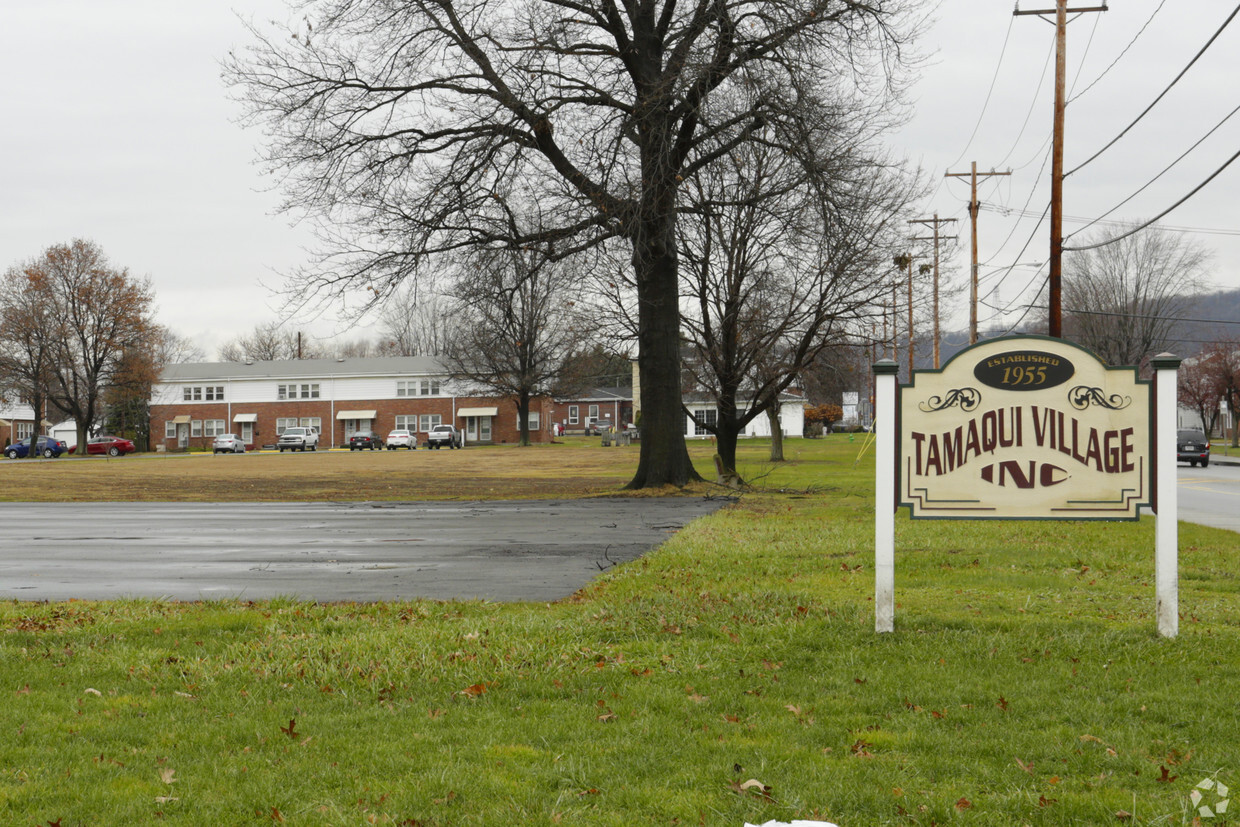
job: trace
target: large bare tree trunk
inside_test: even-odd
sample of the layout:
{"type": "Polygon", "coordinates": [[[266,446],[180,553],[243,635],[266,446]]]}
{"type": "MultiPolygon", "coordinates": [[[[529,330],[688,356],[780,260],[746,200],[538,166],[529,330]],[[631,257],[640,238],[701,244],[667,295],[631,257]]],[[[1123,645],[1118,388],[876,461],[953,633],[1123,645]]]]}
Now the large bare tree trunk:
{"type": "MultiPolygon", "coordinates": [[[[686,418],[682,408],[680,356],[680,327],[678,270],[674,237],[674,217],[670,209],[653,220],[646,220],[640,236],[634,240],[633,260],[637,285],[640,388],[642,418],[639,463],[634,477],[625,487],[635,489],[672,485],[682,487],[692,481],[701,480],[689,457],[684,437],[686,418]]],[[[670,191],[665,201],[670,207],[674,197],[670,191]]]]}

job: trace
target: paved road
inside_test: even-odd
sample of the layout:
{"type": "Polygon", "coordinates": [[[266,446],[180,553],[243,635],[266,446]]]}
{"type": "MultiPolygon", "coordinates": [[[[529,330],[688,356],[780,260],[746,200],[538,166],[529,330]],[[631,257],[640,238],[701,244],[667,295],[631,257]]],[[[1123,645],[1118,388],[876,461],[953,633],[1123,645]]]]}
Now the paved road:
{"type": "Polygon", "coordinates": [[[607,498],[586,500],[467,503],[156,504],[146,503],[0,504],[0,598],[28,600],[111,599],[125,596],[190,600],[289,596],[318,601],[368,601],[422,598],[550,601],[569,596],[610,565],[634,559],[697,517],[714,512],[727,501],[683,498],[607,498]]]}
{"type": "Polygon", "coordinates": [[[1223,461],[1212,461],[1208,468],[1197,468],[1181,465],[1178,472],[1178,497],[1179,519],[1240,532],[1240,464],[1223,461]]]}

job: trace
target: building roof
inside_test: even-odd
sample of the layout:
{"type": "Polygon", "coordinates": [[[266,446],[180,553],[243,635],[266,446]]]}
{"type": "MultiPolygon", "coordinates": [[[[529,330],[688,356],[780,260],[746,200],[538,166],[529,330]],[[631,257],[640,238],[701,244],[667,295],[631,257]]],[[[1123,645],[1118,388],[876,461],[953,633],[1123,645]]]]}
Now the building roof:
{"type": "Polygon", "coordinates": [[[596,402],[631,401],[633,396],[632,386],[619,386],[606,388],[592,388],[586,389],[577,394],[556,397],[558,402],[596,402]]]}
{"type": "Polygon", "coordinates": [[[383,357],[289,360],[245,362],[205,362],[176,364],[165,366],[160,381],[167,382],[292,378],[327,378],[335,376],[390,376],[411,375],[446,376],[446,369],[436,357],[426,356],[409,357],[383,357]]]}

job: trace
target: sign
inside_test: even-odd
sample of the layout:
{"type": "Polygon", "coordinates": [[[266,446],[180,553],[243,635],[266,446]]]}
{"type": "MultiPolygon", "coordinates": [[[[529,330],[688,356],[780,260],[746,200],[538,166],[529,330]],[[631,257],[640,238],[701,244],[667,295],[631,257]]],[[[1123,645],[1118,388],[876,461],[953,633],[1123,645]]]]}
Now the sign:
{"type": "Polygon", "coordinates": [[[1109,368],[1086,350],[1062,340],[1023,336],[987,341],[960,352],[940,370],[915,370],[909,384],[899,387],[897,449],[899,504],[910,507],[913,518],[1024,519],[1138,519],[1139,507],[1150,504],[1153,460],[1150,383],[1139,379],[1134,368],[1109,368]]]}

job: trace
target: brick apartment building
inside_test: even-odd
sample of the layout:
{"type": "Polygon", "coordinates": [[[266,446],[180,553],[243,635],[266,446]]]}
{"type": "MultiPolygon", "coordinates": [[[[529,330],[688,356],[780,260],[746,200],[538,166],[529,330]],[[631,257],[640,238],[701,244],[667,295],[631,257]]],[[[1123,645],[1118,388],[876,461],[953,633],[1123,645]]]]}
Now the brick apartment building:
{"type": "MultiPolygon", "coordinates": [[[[519,435],[515,400],[485,395],[450,377],[434,357],[380,357],[366,358],[180,364],[167,367],[151,394],[151,439],[153,450],[177,451],[210,447],[215,435],[237,433],[250,448],[273,445],[284,428],[300,425],[320,428],[322,449],[346,445],[354,432],[373,431],[384,437],[395,428],[416,432],[419,443],[434,424],[453,424],[464,432],[466,443],[496,444],[517,442],[519,435]]],[[[550,441],[551,400],[530,400],[531,441],[550,441]]]]}

